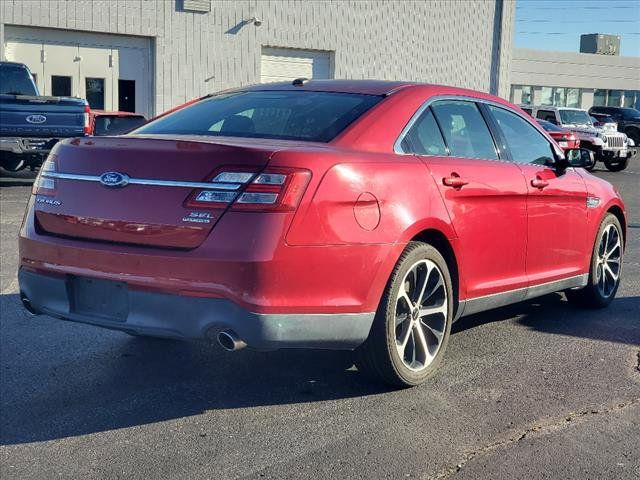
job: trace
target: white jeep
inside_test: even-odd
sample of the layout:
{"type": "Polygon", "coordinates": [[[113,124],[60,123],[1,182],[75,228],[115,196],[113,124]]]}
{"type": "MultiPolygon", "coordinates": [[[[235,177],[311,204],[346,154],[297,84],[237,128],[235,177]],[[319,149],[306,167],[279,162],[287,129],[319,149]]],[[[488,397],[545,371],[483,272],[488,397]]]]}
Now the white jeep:
{"type": "Polygon", "coordinates": [[[542,106],[531,106],[525,105],[520,107],[535,118],[550,122],[575,133],[580,140],[580,147],[586,148],[593,151],[596,161],[603,161],[608,171],[622,171],[628,166],[629,160],[636,152],[634,142],[626,134],[609,129],[600,128],[595,126],[588,112],[581,109],[566,107],[542,106]]]}

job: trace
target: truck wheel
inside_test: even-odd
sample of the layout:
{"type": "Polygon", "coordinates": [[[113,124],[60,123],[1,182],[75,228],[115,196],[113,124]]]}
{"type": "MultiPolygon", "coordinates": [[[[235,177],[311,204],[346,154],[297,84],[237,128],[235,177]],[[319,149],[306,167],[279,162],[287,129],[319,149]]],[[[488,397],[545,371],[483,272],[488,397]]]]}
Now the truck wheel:
{"type": "Polygon", "coordinates": [[[398,260],[382,298],[368,338],[356,351],[356,364],[360,370],[376,379],[395,386],[413,386],[422,383],[436,371],[441,362],[449,337],[453,316],[453,295],[451,279],[445,258],[432,246],[421,242],[411,242],[398,260]]]}
{"type": "Polygon", "coordinates": [[[21,170],[26,167],[26,164],[24,158],[18,155],[8,152],[4,152],[0,157],[0,166],[5,170],[9,172],[16,172],[21,170]]]}
{"type": "Polygon", "coordinates": [[[613,160],[608,159],[604,161],[606,168],[610,171],[614,172],[621,171],[627,168],[629,161],[628,157],[623,159],[613,160]]]}
{"type": "Polygon", "coordinates": [[[588,282],[585,288],[566,290],[565,294],[569,302],[583,307],[594,308],[602,308],[608,306],[615,296],[620,282],[624,246],[621,226],[617,217],[611,213],[607,213],[601,223],[595,239],[590,267],[588,282]]]}

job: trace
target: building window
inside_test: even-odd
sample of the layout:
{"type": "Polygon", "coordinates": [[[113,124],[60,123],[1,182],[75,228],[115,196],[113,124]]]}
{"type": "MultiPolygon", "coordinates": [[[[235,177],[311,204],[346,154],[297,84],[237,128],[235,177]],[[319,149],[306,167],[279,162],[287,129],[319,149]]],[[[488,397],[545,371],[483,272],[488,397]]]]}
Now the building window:
{"type": "Polygon", "coordinates": [[[539,98],[537,99],[537,103],[540,105],[553,105],[553,88],[551,87],[541,87],[539,94],[539,98]]]}
{"type": "Polygon", "coordinates": [[[596,89],[594,92],[594,96],[593,105],[596,106],[605,106],[606,104],[606,98],[607,94],[606,90],[600,89],[596,89]]]}
{"type": "Polygon", "coordinates": [[[620,90],[608,90],[607,106],[617,107],[621,106],[622,96],[622,91],[620,90]]]}
{"type": "Polygon", "coordinates": [[[566,88],[566,106],[568,107],[581,108],[581,90],[576,88],[566,88]]]}
{"type": "Polygon", "coordinates": [[[532,87],[530,86],[522,86],[521,93],[521,104],[527,105],[531,105],[533,100],[532,93],[532,87]]]}
{"type": "Polygon", "coordinates": [[[553,105],[556,106],[566,106],[566,89],[562,88],[554,88],[553,99],[553,105]]]}
{"type": "Polygon", "coordinates": [[[640,91],[625,91],[624,94],[623,107],[629,107],[633,108],[640,109],[640,91]]]}

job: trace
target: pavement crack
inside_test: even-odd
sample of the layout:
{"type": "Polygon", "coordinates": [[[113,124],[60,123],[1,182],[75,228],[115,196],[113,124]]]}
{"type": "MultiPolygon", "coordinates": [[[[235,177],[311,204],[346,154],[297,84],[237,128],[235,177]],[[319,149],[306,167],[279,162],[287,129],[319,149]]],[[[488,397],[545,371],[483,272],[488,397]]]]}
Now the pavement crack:
{"type": "MultiPolygon", "coordinates": [[[[571,425],[583,422],[596,415],[604,415],[614,413],[625,409],[635,404],[640,402],[640,398],[635,398],[628,401],[615,403],[616,404],[581,410],[578,412],[570,412],[566,415],[547,421],[537,421],[531,426],[520,431],[510,434],[505,438],[481,446],[465,453],[455,466],[449,467],[428,476],[428,480],[439,480],[448,478],[456,474],[462,470],[466,464],[479,456],[521,441],[528,437],[549,434],[567,428],[571,425]]],[[[638,363],[637,367],[640,371],[640,352],[638,352],[638,363]]]]}

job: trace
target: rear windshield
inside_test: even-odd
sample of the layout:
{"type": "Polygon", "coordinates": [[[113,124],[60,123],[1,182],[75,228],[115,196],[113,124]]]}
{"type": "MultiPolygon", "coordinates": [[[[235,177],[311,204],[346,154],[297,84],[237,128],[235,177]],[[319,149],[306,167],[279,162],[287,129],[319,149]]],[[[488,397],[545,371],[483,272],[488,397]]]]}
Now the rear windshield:
{"type": "Polygon", "coordinates": [[[98,136],[113,135],[118,135],[126,133],[144,124],[145,122],[145,118],[141,116],[116,116],[100,115],[95,117],[94,130],[94,135],[98,136]]]}
{"type": "Polygon", "coordinates": [[[300,140],[320,142],[329,142],[349,125],[383,98],[379,96],[344,93],[301,91],[251,91],[217,95],[198,102],[158,119],[135,131],[134,134],[181,134],[300,140]]]}
{"type": "Polygon", "coordinates": [[[37,91],[33,81],[27,69],[21,66],[4,64],[0,66],[0,94],[19,95],[37,95],[37,91]]]}

